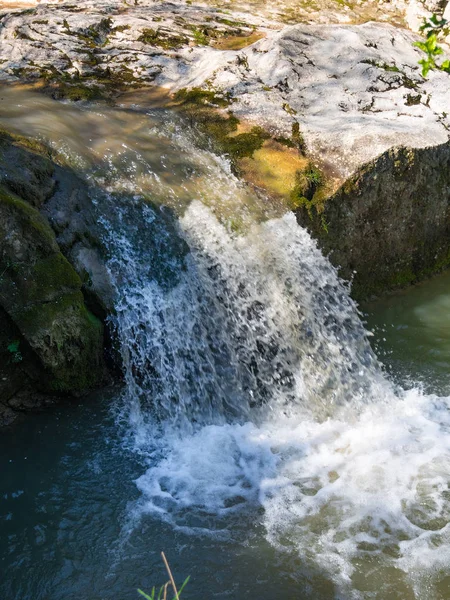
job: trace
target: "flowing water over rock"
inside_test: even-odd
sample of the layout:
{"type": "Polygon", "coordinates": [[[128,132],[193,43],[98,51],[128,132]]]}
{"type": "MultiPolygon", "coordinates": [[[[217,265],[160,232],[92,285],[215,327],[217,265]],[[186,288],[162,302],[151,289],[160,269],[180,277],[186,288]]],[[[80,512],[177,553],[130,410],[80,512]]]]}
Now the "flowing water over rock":
{"type": "Polygon", "coordinates": [[[3,530],[0,557],[8,575],[0,587],[4,598],[60,599],[135,598],[135,588],[162,582],[157,553],[164,548],[177,575],[192,575],[192,597],[355,599],[450,599],[450,415],[448,398],[423,393],[419,387],[402,388],[388,379],[371,349],[367,335],[347,289],[306,232],[297,225],[294,216],[253,196],[235,180],[226,163],[195,147],[182,121],[163,110],[114,109],[104,106],[75,108],[21,91],[2,90],[9,96],[9,106],[0,108],[0,124],[48,139],[90,181],[115,302],[114,325],[124,366],[126,387],[83,407],[60,408],[6,434],[4,448],[6,481],[0,515],[3,530]]]}

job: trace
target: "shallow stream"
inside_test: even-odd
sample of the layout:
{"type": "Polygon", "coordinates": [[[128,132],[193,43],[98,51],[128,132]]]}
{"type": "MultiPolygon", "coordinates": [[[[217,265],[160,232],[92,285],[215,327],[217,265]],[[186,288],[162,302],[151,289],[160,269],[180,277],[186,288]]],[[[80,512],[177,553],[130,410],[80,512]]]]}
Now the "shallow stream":
{"type": "Polygon", "coordinates": [[[142,107],[127,101],[122,107],[78,106],[58,102],[22,89],[5,88],[1,90],[0,126],[47,140],[90,184],[117,311],[114,321],[125,371],[125,386],[59,406],[15,424],[0,436],[0,533],[0,598],[7,600],[127,600],[137,598],[136,587],[146,590],[167,580],[159,553],[164,549],[178,582],[191,575],[185,598],[450,600],[450,379],[449,275],[358,310],[336,273],[292,214],[253,195],[234,178],[227,163],[193,144],[195,135],[179,117],[162,108],[142,107]]]}

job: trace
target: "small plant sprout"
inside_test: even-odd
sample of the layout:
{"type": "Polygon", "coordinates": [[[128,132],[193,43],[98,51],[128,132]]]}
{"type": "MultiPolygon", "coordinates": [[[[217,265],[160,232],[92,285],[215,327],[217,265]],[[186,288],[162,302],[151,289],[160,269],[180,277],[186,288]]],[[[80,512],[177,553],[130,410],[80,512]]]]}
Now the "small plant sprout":
{"type": "Polygon", "coordinates": [[[7,349],[8,351],[11,355],[11,360],[13,363],[17,363],[21,362],[23,358],[19,348],[20,346],[20,341],[16,340],[7,345],[7,349]]]}
{"type": "Polygon", "coordinates": [[[165,552],[161,552],[162,559],[165,565],[167,572],[169,576],[169,580],[165,584],[161,586],[156,596],[156,587],[152,588],[151,596],[147,594],[140,589],[136,591],[147,600],[168,600],[167,595],[169,586],[172,587],[174,594],[173,600],[179,600],[182,592],[187,584],[190,578],[190,576],[187,577],[183,583],[178,592],[177,587],[168,562],[164,553],[165,552]]]}
{"type": "Polygon", "coordinates": [[[426,54],[425,58],[418,62],[422,67],[422,76],[426,77],[430,70],[439,70],[450,73],[450,60],[446,60],[439,64],[436,61],[437,57],[443,54],[443,49],[438,44],[438,39],[446,36],[450,33],[449,22],[445,19],[439,19],[435,14],[429,19],[424,19],[423,25],[420,27],[420,31],[425,34],[426,38],[425,42],[415,42],[413,45],[421,50],[426,54]]]}

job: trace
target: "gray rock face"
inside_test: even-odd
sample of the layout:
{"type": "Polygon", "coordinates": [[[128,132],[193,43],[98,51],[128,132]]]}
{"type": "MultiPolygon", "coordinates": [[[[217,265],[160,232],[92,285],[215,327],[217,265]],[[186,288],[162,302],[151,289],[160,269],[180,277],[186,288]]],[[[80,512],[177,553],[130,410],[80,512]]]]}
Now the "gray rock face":
{"type": "MultiPolygon", "coordinates": [[[[249,66],[261,79],[263,84],[278,90],[286,110],[286,103],[298,121],[309,150],[318,160],[329,165],[339,178],[347,177],[361,165],[395,145],[418,147],[432,146],[447,141],[450,122],[446,110],[450,93],[450,78],[444,73],[433,73],[429,80],[424,81],[420,74],[417,63],[419,55],[412,46],[414,35],[386,25],[366,24],[361,26],[339,27],[295,26],[282,32],[277,39],[260,41],[248,59],[249,66]]],[[[270,110],[260,107],[259,111],[266,116],[270,110]]]]}
{"type": "Polygon", "coordinates": [[[319,240],[321,245],[345,278],[353,280],[353,294],[358,298],[366,298],[396,287],[403,286],[419,280],[450,265],[450,143],[432,148],[418,149],[394,148],[363,167],[355,174],[322,206],[303,206],[297,213],[298,220],[310,229],[319,240]]]}
{"type": "Polygon", "coordinates": [[[51,196],[55,189],[55,181],[52,176],[54,171],[54,166],[49,159],[31,152],[24,154],[24,150],[11,144],[3,144],[0,160],[0,183],[12,192],[25,200],[33,206],[40,208],[45,201],[51,196]],[[26,156],[26,162],[23,160],[26,156]]]}

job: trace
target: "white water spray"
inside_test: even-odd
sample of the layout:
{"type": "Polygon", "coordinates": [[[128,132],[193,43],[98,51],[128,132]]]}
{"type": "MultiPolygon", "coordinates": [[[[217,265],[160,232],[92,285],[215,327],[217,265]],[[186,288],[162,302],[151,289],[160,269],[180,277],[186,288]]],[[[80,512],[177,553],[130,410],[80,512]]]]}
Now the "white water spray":
{"type": "Polygon", "coordinates": [[[152,455],[148,471],[136,482],[143,495],[136,511],[156,515],[178,529],[194,534],[233,536],[233,527],[250,511],[264,507],[262,521],[269,541],[281,551],[300,556],[308,568],[319,570],[335,582],[337,598],[387,598],[393,589],[404,590],[404,598],[437,598],[450,564],[450,435],[449,401],[422,395],[419,390],[398,391],[384,376],[370,348],[354,303],[334,270],[292,215],[255,225],[243,235],[231,234],[200,202],[193,202],[178,223],[178,233],[190,248],[173,280],[164,286],[151,277],[144,281],[132,257],[128,256],[126,294],[121,294],[117,324],[124,352],[135,444],[152,455]],[[162,435],[155,441],[156,418],[162,435]],[[153,451],[158,446],[161,459],[155,462],[153,451]]]}

